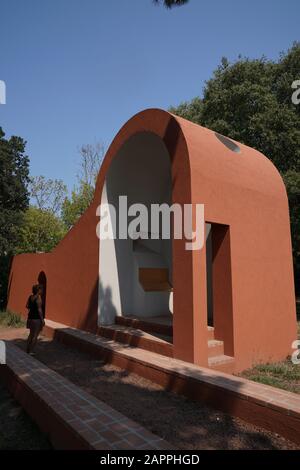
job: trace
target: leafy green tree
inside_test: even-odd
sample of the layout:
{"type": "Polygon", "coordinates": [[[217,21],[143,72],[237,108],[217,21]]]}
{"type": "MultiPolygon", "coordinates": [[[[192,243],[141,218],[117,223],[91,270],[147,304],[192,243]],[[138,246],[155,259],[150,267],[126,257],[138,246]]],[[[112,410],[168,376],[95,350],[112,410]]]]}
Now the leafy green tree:
{"type": "Polygon", "coordinates": [[[300,117],[300,106],[291,105],[291,84],[296,80],[300,80],[300,70],[299,66],[300,62],[300,43],[296,41],[287,54],[281,53],[279,61],[274,71],[275,78],[274,83],[274,92],[275,92],[279,102],[293,108],[292,109],[300,117]]]}
{"type": "Polygon", "coordinates": [[[271,61],[264,58],[252,60],[239,57],[235,63],[231,63],[224,57],[220,65],[214,73],[212,78],[206,82],[203,92],[203,97],[198,97],[189,102],[183,103],[177,107],[170,108],[171,112],[239,141],[260,151],[269,157],[277,167],[286,182],[289,198],[291,217],[291,226],[294,255],[295,277],[299,277],[299,205],[300,140],[300,105],[296,106],[292,102],[292,84],[295,80],[300,79],[300,43],[296,43],[287,52],[281,54],[278,61],[271,61]]]}
{"type": "Polygon", "coordinates": [[[66,198],[62,206],[62,219],[65,225],[68,229],[72,227],[89,206],[93,198],[94,192],[94,187],[85,183],[81,183],[79,188],[72,191],[71,198],[66,198]]]}
{"type": "Polygon", "coordinates": [[[29,160],[25,153],[25,148],[26,142],[19,137],[12,136],[9,140],[5,139],[3,130],[0,127],[0,256],[4,255],[10,252],[14,249],[17,238],[18,229],[22,220],[22,212],[28,207],[29,199],[28,191],[29,175],[29,160]]]}
{"type": "Polygon", "coordinates": [[[198,97],[187,103],[182,103],[178,108],[170,108],[171,112],[205,126],[255,148],[267,155],[282,173],[291,169],[300,171],[300,137],[299,106],[294,106],[291,100],[292,92],[291,84],[297,77],[296,73],[291,68],[289,64],[298,61],[298,70],[300,70],[300,44],[294,46],[286,55],[282,55],[278,63],[269,61],[265,58],[255,60],[241,59],[231,65],[225,58],[205,86],[202,99],[198,97]],[[289,87],[285,84],[290,80],[289,87]]]}
{"type": "Polygon", "coordinates": [[[169,111],[172,113],[191,121],[200,124],[202,124],[202,119],[203,105],[202,100],[200,97],[196,97],[189,102],[185,102],[181,103],[178,107],[170,107],[169,111]]]}
{"type": "Polygon", "coordinates": [[[25,253],[48,252],[54,248],[66,233],[66,227],[62,221],[50,211],[31,206],[24,214],[23,223],[19,231],[19,242],[16,251],[19,253],[25,253]]]}
{"type": "Polygon", "coordinates": [[[67,228],[69,228],[74,225],[90,204],[93,198],[95,189],[96,180],[104,155],[104,147],[102,143],[97,143],[94,145],[88,144],[81,147],[79,151],[80,157],[80,168],[77,176],[78,182],[78,186],[72,191],[71,198],[66,198],[62,206],[62,218],[67,228]]]}
{"type": "Polygon", "coordinates": [[[298,289],[300,284],[300,172],[290,170],[283,176],[286,186],[288,195],[290,211],[291,226],[291,230],[293,246],[294,265],[295,277],[296,292],[299,293],[298,289]]]}
{"type": "Polygon", "coordinates": [[[47,179],[43,176],[31,177],[29,181],[29,191],[33,204],[22,214],[22,221],[18,229],[18,242],[14,252],[19,253],[24,253],[47,252],[51,251],[66,234],[67,229],[60,217],[60,214],[63,201],[66,196],[67,190],[66,185],[60,180],[47,179]]]}
{"type": "Polygon", "coordinates": [[[155,4],[163,3],[166,8],[171,8],[175,6],[180,6],[185,4],[188,3],[189,0],[153,0],[155,4]]]}
{"type": "Polygon", "coordinates": [[[29,197],[27,188],[29,180],[29,160],[25,153],[26,142],[20,137],[13,136],[9,139],[5,139],[5,134],[0,126],[0,308],[4,308],[6,302],[7,282],[10,263],[10,259],[15,250],[18,238],[19,229],[22,223],[23,212],[28,207],[29,197]]]}

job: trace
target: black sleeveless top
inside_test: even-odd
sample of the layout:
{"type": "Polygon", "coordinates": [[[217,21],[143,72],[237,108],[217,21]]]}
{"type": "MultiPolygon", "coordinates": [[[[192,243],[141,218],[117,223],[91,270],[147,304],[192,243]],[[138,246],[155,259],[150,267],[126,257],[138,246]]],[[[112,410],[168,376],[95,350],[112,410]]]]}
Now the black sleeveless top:
{"type": "MultiPolygon", "coordinates": [[[[40,320],[40,316],[38,311],[38,307],[37,296],[30,295],[27,302],[27,307],[29,310],[28,315],[28,319],[35,319],[40,320]]],[[[43,313],[43,318],[44,316],[44,311],[43,313]]]]}

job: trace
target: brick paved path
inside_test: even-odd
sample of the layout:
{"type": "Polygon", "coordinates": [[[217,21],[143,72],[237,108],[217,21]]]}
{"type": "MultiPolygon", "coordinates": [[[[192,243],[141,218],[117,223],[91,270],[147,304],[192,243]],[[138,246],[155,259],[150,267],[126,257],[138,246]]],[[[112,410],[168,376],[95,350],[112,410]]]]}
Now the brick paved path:
{"type": "Polygon", "coordinates": [[[38,413],[39,425],[44,431],[50,434],[59,448],[64,448],[67,442],[76,442],[76,439],[72,441],[68,433],[77,438],[83,448],[87,448],[108,450],[113,449],[157,449],[172,449],[168,443],[148,431],[143,427],[116,411],[112,408],[84,391],[24,352],[10,343],[6,341],[7,355],[7,366],[0,365],[0,377],[5,376],[10,389],[17,394],[16,398],[24,401],[23,405],[28,413],[35,419],[38,413]],[[4,370],[12,372],[14,379],[7,379],[4,370]],[[55,417],[59,425],[55,425],[55,417]]]}

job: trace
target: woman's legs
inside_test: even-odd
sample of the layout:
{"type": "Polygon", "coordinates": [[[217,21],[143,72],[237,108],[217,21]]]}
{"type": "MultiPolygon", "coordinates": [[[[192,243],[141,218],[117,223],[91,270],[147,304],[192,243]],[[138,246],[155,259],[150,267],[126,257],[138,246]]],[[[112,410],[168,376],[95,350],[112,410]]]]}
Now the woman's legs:
{"type": "Polygon", "coordinates": [[[39,333],[42,329],[42,325],[40,320],[32,320],[30,326],[30,333],[28,337],[27,344],[27,353],[33,353],[37,342],[39,333]]]}
{"type": "Polygon", "coordinates": [[[34,329],[32,323],[30,326],[30,331],[27,341],[27,353],[30,353],[31,351],[31,347],[34,334],[34,329]]]}
{"type": "Polygon", "coordinates": [[[37,327],[34,333],[34,334],[31,344],[31,352],[35,352],[34,351],[38,338],[39,334],[41,330],[39,327],[37,327]]]}

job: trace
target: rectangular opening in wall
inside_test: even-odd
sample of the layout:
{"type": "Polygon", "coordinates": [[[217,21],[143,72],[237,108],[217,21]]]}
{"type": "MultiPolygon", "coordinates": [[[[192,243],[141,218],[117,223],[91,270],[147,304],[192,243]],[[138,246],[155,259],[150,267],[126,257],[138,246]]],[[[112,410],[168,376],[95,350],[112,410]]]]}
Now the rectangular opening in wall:
{"type": "Polygon", "coordinates": [[[214,327],[214,335],[215,339],[223,341],[225,354],[232,356],[234,352],[233,343],[233,320],[232,297],[231,251],[230,240],[230,228],[228,225],[213,223],[206,223],[206,252],[207,274],[207,317],[208,325],[214,327]]]}
{"type": "Polygon", "coordinates": [[[206,270],[207,292],[207,322],[208,326],[213,326],[213,303],[212,280],[212,224],[206,222],[205,226],[206,240],[206,270]]]}

